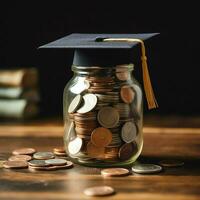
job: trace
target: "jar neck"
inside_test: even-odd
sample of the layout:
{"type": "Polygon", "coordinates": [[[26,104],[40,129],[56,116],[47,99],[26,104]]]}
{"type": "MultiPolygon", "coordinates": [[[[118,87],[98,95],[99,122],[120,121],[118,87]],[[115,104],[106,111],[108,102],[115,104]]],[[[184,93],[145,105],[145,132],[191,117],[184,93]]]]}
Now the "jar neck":
{"type": "Polygon", "coordinates": [[[82,66],[72,65],[72,71],[77,75],[88,76],[109,76],[118,73],[132,73],[132,72],[134,69],[134,65],[132,64],[125,64],[121,65],[117,65],[112,67],[92,66],[82,66]]]}

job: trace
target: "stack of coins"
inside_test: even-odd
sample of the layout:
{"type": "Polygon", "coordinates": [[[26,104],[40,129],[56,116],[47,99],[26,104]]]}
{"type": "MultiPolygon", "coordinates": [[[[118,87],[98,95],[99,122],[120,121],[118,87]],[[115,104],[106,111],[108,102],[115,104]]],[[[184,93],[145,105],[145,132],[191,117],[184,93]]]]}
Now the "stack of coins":
{"type": "Polygon", "coordinates": [[[87,89],[74,97],[70,103],[68,109],[70,120],[72,125],[67,134],[68,135],[67,148],[70,156],[83,163],[99,161],[106,162],[110,162],[127,161],[136,155],[139,149],[138,137],[141,131],[141,123],[139,123],[139,119],[134,115],[140,115],[137,110],[133,110],[137,97],[136,92],[134,89],[134,84],[130,79],[130,74],[126,66],[118,66],[116,69],[116,75],[110,74],[110,76],[100,76],[88,76],[85,81],[89,83],[87,89]]]}

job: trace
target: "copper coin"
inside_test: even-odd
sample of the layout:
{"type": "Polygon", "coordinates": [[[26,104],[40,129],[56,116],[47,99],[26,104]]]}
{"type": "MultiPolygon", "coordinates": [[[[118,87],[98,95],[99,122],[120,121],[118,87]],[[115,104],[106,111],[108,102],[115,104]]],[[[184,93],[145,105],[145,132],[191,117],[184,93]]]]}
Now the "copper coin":
{"type": "Polygon", "coordinates": [[[160,165],[164,167],[179,167],[184,165],[184,162],[180,160],[170,159],[168,160],[163,160],[159,162],[160,165]]]}
{"type": "Polygon", "coordinates": [[[135,143],[124,143],[126,144],[122,145],[119,151],[119,156],[120,160],[123,160],[124,161],[129,159],[136,153],[137,149],[137,147],[135,143]]]}
{"type": "Polygon", "coordinates": [[[98,118],[98,121],[103,127],[108,128],[112,128],[114,127],[118,124],[119,120],[119,114],[117,110],[114,108],[109,106],[107,107],[103,107],[99,110],[97,118],[98,118]]]}
{"type": "Polygon", "coordinates": [[[88,142],[87,147],[87,151],[88,155],[94,158],[104,158],[105,149],[102,147],[98,147],[92,144],[92,142],[88,142]]]}
{"type": "Polygon", "coordinates": [[[109,169],[105,169],[101,170],[101,174],[104,176],[114,177],[119,176],[126,176],[130,174],[128,173],[130,173],[128,169],[122,168],[107,168],[109,169]]]}
{"type": "Polygon", "coordinates": [[[68,108],[68,113],[72,113],[76,111],[79,107],[82,101],[82,96],[81,95],[77,95],[71,102],[68,108]]]}
{"type": "Polygon", "coordinates": [[[53,149],[54,152],[59,153],[66,153],[64,147],[57,147],[53,149]]]}
{"type": "Polygon", "coordinates": [[[99,127],[97,128],[92,132],[91,137],[91,141],[95,146],[100,147],[105,147],[109,144],[111,143],[112,139],[112,134],[110,130],[106,128],[102,127],[99,127]]]}
{"type": "Polygon", "coordinates": [[[115,193],[115,191],[112,187],[108,186],[97,186],[95,187],[91,187],[84,190],[84,194],[88,196],[106,196],[111,195],[115,193]]]}
{"type": "Polygon", "coordinates": [[[128,104],[132,103],[133,99],[134,101],[135,93],[132,88],[128,85],[124,85],[123,87],[122,85],[120,92],[121,98],[124,102],[128,104]]]}
{"type": "Polygon", "coordinates": [[[34,158],[40,160],[42,160],[51,159],[55,157],[53,153],[51,152],[38,152],[34,154],[33,157],[34,158]]]}
{"type": "Polygon", "coordinates": [[[27,168],[28,167],[28,163],[25,161],[6,161],[3,163],[3,167],[5,168],[12,169],[23,168],[27,168]]]}
{"type": "Polygon", "coordinates": [[[31,156],[27,155],[16,155],[9,157],[9,159],[7,160],[12,161],[29,161],[33,158],[31,156]]]}
{"type": "Polygon", "coordinates": [[[17,149],[12,152],[12,154],[17,155],[31,155],[35,153],[37,151],[35,149],[31,148],[19,148],[21,149],[17,149]]]}

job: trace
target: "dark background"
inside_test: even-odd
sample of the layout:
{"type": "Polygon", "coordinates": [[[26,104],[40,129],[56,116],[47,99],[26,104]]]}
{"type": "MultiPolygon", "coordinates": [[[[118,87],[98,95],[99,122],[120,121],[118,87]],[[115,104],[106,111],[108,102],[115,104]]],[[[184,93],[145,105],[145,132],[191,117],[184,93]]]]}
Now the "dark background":
{"type": "MultiPolygon", "coordinates": [[[[199,88],[199,45],[199,19],[200,19],[198,7],[193,1],[184,2],[180,1],[177,5],[168,1],[107,1],[64,1],[54,1],[53,3],[49,1],[12,1],[1,2],[0,9],[0,68],[27,67],[38,67],[40,74],[40,83],[42,99],[41,105],[43,114],[62,114],[62,93],[65,85],[72,75],[70,68],[73,53],[68,50],[38,50],[37,47],[72,33],[127,33],[158,32],[162,33],[158,37],[153,39],[148,43],[147,47],[151,46],[151,51],[148,51],[150,73],[160,107],[155,111],[150,111],[160,114],[182,114],[186,115],[199,114],[200,109],[199,88]]],[[[141,81],[140,69],[138,67],[135,72],[138,80],[141,81]]],[[[134,62],[138,63],[137,58],[134,62]]]]}

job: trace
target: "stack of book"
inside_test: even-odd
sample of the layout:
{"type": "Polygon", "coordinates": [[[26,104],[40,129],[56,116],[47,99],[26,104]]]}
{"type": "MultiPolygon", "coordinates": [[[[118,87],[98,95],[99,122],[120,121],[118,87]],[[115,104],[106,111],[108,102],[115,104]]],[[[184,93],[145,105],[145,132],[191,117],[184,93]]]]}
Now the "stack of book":
{"type": "Polygon", "coordinates": [[[35,117],[39,112],[39,108],[38,103],[40,99],[39,95],[38,86],[38,71],[34,68],[28,68],[30,69],[26,69],[4,70],[0,70],[0,118],[16,118],[21,119],[35,117]]]}

